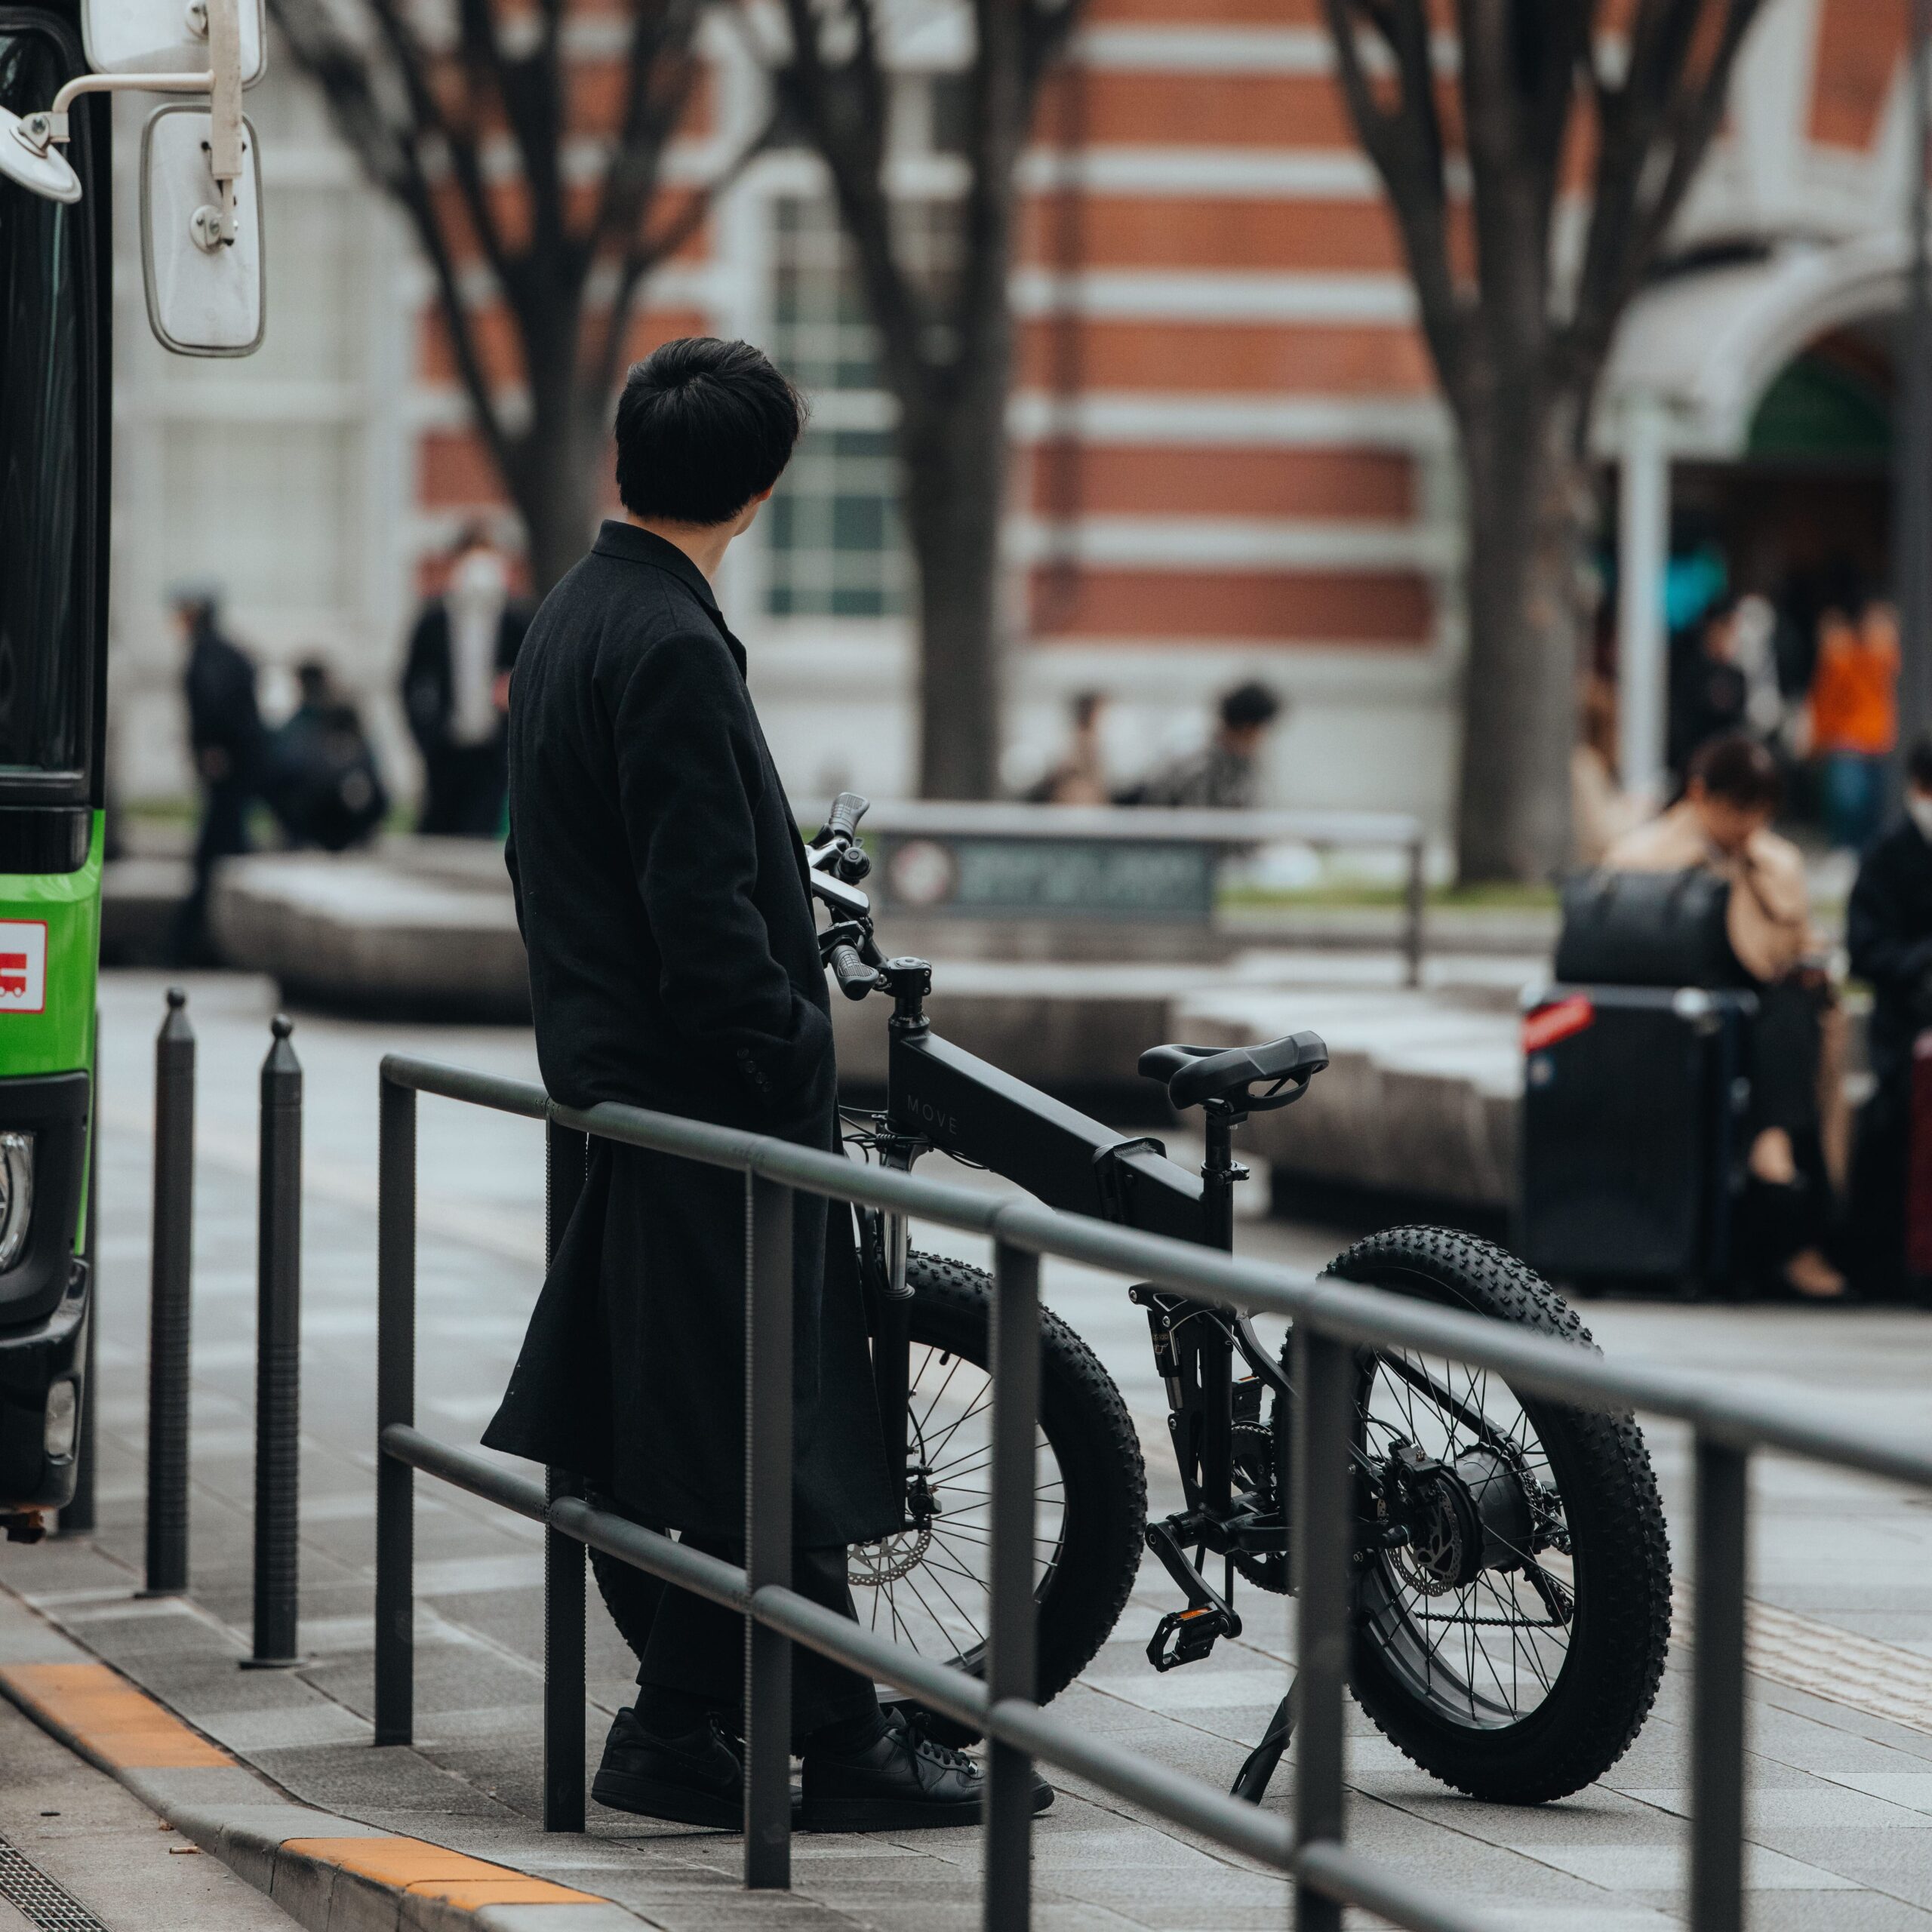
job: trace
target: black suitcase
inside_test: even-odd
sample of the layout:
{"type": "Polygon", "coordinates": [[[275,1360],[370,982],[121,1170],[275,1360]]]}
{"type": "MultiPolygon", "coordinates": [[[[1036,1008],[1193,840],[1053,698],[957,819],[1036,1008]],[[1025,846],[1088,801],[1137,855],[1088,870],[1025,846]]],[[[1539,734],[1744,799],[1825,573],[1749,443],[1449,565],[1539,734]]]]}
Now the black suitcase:
{"type": "Polygon", "coordinates": [[[1694,1287],[1721,1286],[1730,1274],[1732,1208],[1742,1181],[1742,1117],[1749,1100],[1744,1047],[1756,999],[1750,992],[1618,986],[1554,986],[1527,999],[1524,1028],[1525,1076],[1520,1138],[1518,1250],[1538,1272],[1580,1284],[1605,1286],[1615,1281],[1673,1280],[1694,1287]]]}

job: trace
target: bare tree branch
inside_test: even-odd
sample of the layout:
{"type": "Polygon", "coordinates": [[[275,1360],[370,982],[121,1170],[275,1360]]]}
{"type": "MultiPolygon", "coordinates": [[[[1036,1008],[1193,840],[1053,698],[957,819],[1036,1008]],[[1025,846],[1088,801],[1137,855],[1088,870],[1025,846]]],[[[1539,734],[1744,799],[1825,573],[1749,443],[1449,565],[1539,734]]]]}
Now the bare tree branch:
{"type": "Polygon", "coordinates": [[[486,375],[469,310],[463,302],[454,257],[423,160],[417,127],[397,125],[382,112],[369,64],[315,8],[295,0],[271,0],[276,22],[307,72],[317,81],[343,137],[378,171],[380,180],[408,216],[435,280],[453,355],[480,434],[500,470],[510,461],[511,441],[486,375]]]}
{"type": "Polygon", "coordinates": [[[1363,146],[1382,178],[1398,226],[1417,295],[1423,329],[1445,392],[1458,405],[1465,386],[1463,348],[1466,327],[1452,267],[1444,146],[1437,100],[1429,25],[1423,0],[1324,0],[1342,90],[1363,146]],[[1358,38],[1358,20],[1373,27],[1395,61],[1399,92],[1395,103],[1386,109],[1377,101],[1358,38]]]}

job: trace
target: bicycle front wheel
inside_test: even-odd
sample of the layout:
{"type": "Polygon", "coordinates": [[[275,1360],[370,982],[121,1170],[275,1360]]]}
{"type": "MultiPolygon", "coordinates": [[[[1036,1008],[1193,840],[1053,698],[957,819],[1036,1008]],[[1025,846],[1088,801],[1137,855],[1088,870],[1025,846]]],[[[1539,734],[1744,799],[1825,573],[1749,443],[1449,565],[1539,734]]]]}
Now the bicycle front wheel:
{"type": "MultiPolygon", "coordinates": [[[[983,1675],[988,1620],[986,1578],[990,1547],[991,1379],[988,1372],[992,1284],[985,1271],[941,1257],[914,1253],[906,1276],[913,1295],[909,1329],[909,1528],[876,1543],[853,1546],[848,1574],[860,1622],[926,1656],[983,1675]]],[[[1036,1435],[1035,1552],[1038,1700],[1044,1703],[1069,1684],[1106,1641],[1126,1603],[1139,1568],[1146,1514],[1144,1463],[1131,1416],[1112,1379],[1077,1334],[1055,1315],[1042,1311],[1040,1417],[1036,1435]]],[[[971,1743],[977,1735],[939,1713],[926,1713],[926,1728],[943,1743],[971,1743]]]]}

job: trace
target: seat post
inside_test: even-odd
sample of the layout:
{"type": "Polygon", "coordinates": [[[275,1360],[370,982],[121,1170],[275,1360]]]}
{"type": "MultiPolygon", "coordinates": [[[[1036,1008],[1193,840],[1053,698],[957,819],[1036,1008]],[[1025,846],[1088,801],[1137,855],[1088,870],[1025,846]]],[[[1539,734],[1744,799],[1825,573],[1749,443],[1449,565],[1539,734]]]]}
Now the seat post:
{"type": "Polygon", "coordinates": [[[1234,1160],[1232,1147],[1232,1130],[1246,1117],[1223,1100],[1212,1100],[1204,1104],[1205,1156],[1201,1171],[1203,1180],[1204,1235],[1205,1244],[1231,1253],[1234,1244],[1233,1186],[1237,1181],[1247,1177],[1247,1170],[1234,1160]]]}

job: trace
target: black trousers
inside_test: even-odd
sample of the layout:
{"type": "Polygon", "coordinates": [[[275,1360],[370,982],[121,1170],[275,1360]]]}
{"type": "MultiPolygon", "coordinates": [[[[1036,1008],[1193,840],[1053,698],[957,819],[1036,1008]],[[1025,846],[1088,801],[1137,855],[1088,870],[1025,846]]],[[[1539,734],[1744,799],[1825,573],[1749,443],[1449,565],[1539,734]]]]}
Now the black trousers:
{"type": "Polygon", "coordinates": [[[507,784],[507,754],[505,743],[500,739],[476,746],[446,746],[425,756],[425,795],[418,827],[423,834],[484,838],[496,837],[500,832],[507,784]]]}
{"type": "Polygon", "coordinates": [[[1850,1271],[1861,1291],[1876,1299],[1895,1300],[1904,1297],[1909,1286],[1906,1262],[1912,1109],[1911,1072],[1909,1066],[1887,1072],[1860,1111],[1857,1123],[1852,1169],[1850,1212],[1847,1217],[1850,1271]]]}
{"type": "Polygon", "coordinates": [[[1746,1195],[1746,1220],[1740,1232],[1747,1266],[1775,1275],[1798,1251],[1827,1242],[1835,1220],[1832,1186],[1823,1149],[1817,1088],[1822,1033],[1820,994],[1794,982],[1757,983],[1759,1010],[1749,1038],[1751,1103],[1746,1121],[1746,1147],[1767,1128],[1781,1128],[1789,1136],[1799,1180],[1795,1186],[1778,1186],[1752,1180],[1746,1195]]]}
{"type": "Polygon", "coordinates": [[[1758,985],[1759,1011],[1750,1036],[1752,1102],[1749,1123],[1753,1136],[1770,1128],[1783,1128],[1795,1142],[1807,1136],[1816,1138],[1820,1124],[1817,1089],[1822,1026],[1817,994],[1791,981],[1758,985]]]}
{"type": "Polygon", "coordinates": [[[214,962],[215,957],[207,922],[212,873],[218,860],[247,854],[251,848],[246,821],[256,791],[252,780],[235,774],[205,784],[202,815],[193,858],[192,884],[189,894],[177,909],[171,937],[171,956],[176,964],[198,965],[214,962]]]}
{"type": "MultiPolygon", "coordinates": [[[[620,1632],[639,1659],[638,1684],[699,1699],[734,1721],[741,1717],[745,1681],[745,1621],[739,1614],[673,1586],[593,1549],[590,1558],[600,1591],[620,1632]]],[[[801,1645],[792,1654],[792,1733],[795,1746],[827,1724],[863,1716],[877,1706],[872,1683],[801,1645]]],[[[849,1618],[856,1614],[847,1579],[848,1550],[841,1546],[795,1549],[792,1586],[807,1599],[849,1618]]],[[[693,1549],[736,1564],[745,1560],[741,1542],[687,1535],[680,1540],[693,1549]]]]}

